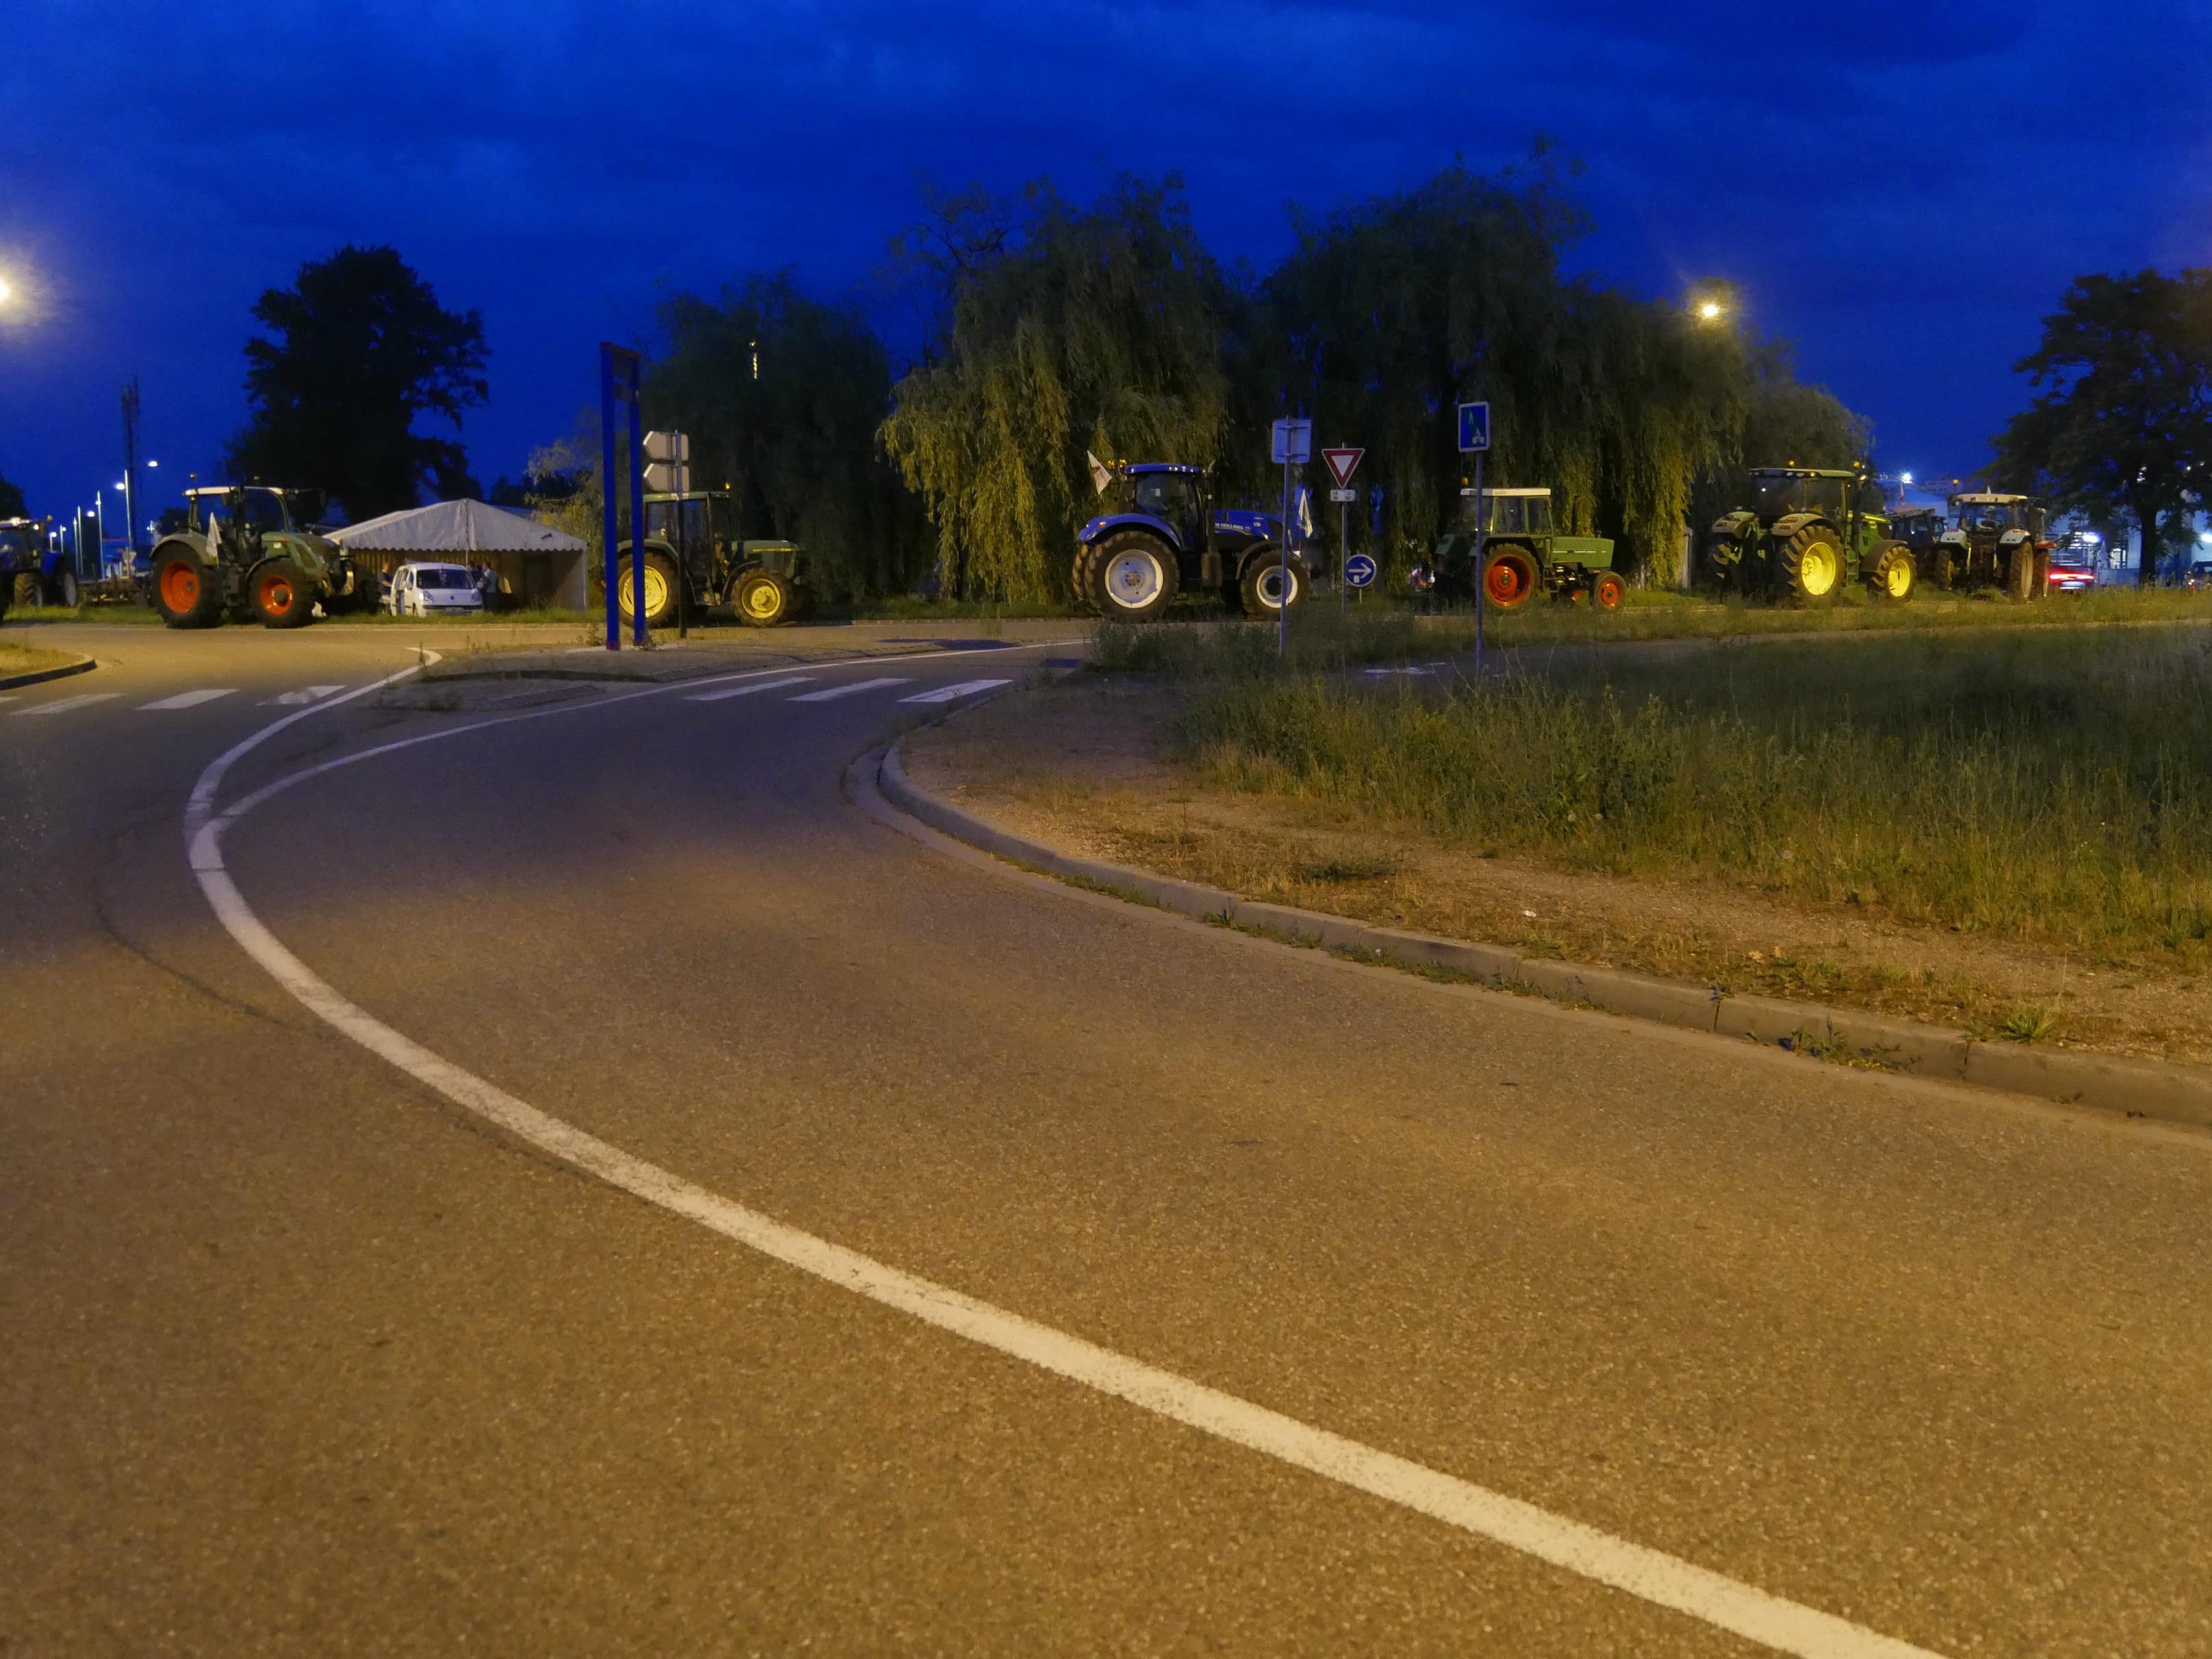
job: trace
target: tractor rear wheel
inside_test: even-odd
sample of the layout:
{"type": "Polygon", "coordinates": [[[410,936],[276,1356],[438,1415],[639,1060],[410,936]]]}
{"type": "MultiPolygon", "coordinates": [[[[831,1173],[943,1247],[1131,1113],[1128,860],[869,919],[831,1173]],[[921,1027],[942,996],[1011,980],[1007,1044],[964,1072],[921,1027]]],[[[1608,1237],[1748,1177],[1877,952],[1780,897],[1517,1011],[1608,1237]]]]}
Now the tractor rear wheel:
{"type": "Polygon", "coordinates": [[[315,601],[313,589],[297,566],[291,560],[280,558],[266,562],[254,569],[249,582],[249,598],[254,613],[265,627],[276,629],[303,627],[311,618],[315,601]]]}
{"type": "Polygon", "coordinates": [[[1784,594],[1799,604],[1823,604],[1832,599],[1840,585],[1844,567],[1843,550],[1833,531],[1822,524],[1811,524],[1799,530],[1781,549],[1778,562],[1777,578],[1784,594]]]}
{"type": "Polygon", "coordinates": [[[1302,560],[1293,554],[1285,562],[1279,552],[1268,552],[1248,561],[1237,587],[1241,608],[1248,615],[1273,617],[1285,609],[1296,610],[1306,599],[1311,580],[1302,560]],[[1288,573],[1287,594],[1285,585],[1285,570],[1288,573]]]}
{"type": "Polygon", "coordinates": [[[774,626],[787,619],[793,608],[790,587],[778,573],[765,569],[751,571],[740,577],[732,597],[733,608],[741,623],[757,627],[774,626]]]}
{"type": "Polygon", "coordinates": [[[1590,594],[1593,607],[1600,611],[1611,612],[1619,611],[1625,603],[1626,583],[1617,572],[1608,569],[1597,572],[1591,578],[1590,594]]]}
{"type": "Polygon", "coordinates": [[[178,629],[196,629],[214,626],[220,621],[222,599],[220,571],[205,567],[189,551],[173,550],[157,557],[150,572],[149,588],[155,607],[168,627],[178,629]]]}
{"type": "Polygon", "coordinates": [[[1097,611],[1102,609],[1097,586],[1101,546],[1097,544],[1083,544],[1079,545],[1071,569],[1071,586],[1074,602],[1077,609],[1097,611]]]}
{"type": "Polygon", "coordinates": [[[1098,548],[1093,560],[1093,592],[1099,611],[1109,618],[1129,622],[1149,621],[1164,612],[1177,592],[1179,573],[1176,556],[1155,537],[1133,529],[1109,537],[1098,548]]]}
{"type": "Polygon", "coordinates": [[[1541,587],[1540,570],[1534,556],[1527,548],[1509,544],[1486,553],[1482,577],[1482,595],[1491,607],[1504,611],[1516,610],[1528,603],[1541,587]]]}
{"type": "Polygon", "coordinates": [[[48,583],[47,603],[74,611],[80,605],[81,592],[78,578],[74,569],[64,568],[48,583]]]}
{"type": "MultiPolygon", "coordinates": [[[[664,626],[673,617],[677,606],[677,571],[672,559],[648,547],[643,559],[644,624],[649,629],[664,626]]],[[[624,554],[617,562],[617,614],[626,626],[634,623],[635,586],[633,573],[634,555],[624,554]]]]}
{"type": "Polygon", "coordinates": [[[42,580],[35,572],[15,574],[10,585],[13,601],[17,608],[33,608],[40,604],[42,580]]]}
{"type": "Polygon", "coordinates": [[[1739,591],[1746,576],[1742,545],[1738,542],[1729,538],[1717,538],[1707,543],[1704,550],[1703,573],[1708,584],[1715,590],[1725,593],[1739,591]]]}
{"type": "Polygon", "coordinates": [[[1911,549],[1902,543],[1891,542],[1880,544],[1875,550],[1869,567],[1868,584],[1876,599],[1886,603],[1902,603],[1911,598],[1917,582],[1917,570],[1911,549]]]}

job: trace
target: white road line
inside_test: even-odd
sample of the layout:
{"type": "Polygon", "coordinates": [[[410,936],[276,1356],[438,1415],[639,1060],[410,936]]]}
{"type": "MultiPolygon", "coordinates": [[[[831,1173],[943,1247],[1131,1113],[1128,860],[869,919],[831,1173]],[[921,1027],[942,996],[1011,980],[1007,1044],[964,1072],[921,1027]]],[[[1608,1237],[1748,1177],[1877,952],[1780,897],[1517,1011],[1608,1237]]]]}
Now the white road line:
{"type": "Polygon", "coordinates": [[[823,702],[868,690],[908,683],[911,677],[887,677],[859,681],[794,697],[787,701],[796,703],[823,702]]]}
{"type": "Polygon", "coordinates": [[[690,694],[685,701],[712,702],[812,682],[813,676],[797,675],[769,679],[741,686],[707,692],[690,694]]]}
{"type": "Polygon", "coordinates": [[[179,694],[138,706],[141,712],[187,709],[234,694],[236,688],[200,690],[179,694]]]}
{"type": "Polygon", "coordinates": [[[948,702],[971,695],[1011,684],[1012,680],[1004,678],[987,678],[962,682],[898,699],[903,704],[933,704],[948,702]]]}
{"type": "MultiPolygon", "coordinates": [[[[276,732],[334,703],[319,704],[276,720],[212,760],[195,784],[183,816],[191,869],[215,915],[237,943],[300,1003],[342,1033],[465,1109],[616,1187],[797,1269],[975,1342],[1129,1403],[1801,1659],[1936,1659],[1927,1650],[1530,1504],[1325,1431],[919,1278],[738,1205],[541,1111],[439,1056],[345,1000],[277,941],[246,904],[222,860],[222,835],[260,803],[308,778],[381,755],[494,726],[583,712],[676,688],[653,687],[594,703],[538,710],[406,738],[288,774],[215,815],[214,800],[231,765],[276,732]]],[[[347,702],[418,672],[410,668],[335,701],[347,702]]]]}
{"type": "Polygon", "coordinates": [[[285,706],[318,703],[342,689],[339,684],[310,686],[281,695],[276,698],[266,700],[264,706],[285,706]]]}
{"type": "Polygon", "coordinates": [[[120,693],[81,694],[14,711],[14,718],[57,714],[116,698],[120,693]]]}
{"type": "Polygon", "coordinates": [[[0,703],[12,702],[19,700],[16,694],[0,694],[0,703]]]}

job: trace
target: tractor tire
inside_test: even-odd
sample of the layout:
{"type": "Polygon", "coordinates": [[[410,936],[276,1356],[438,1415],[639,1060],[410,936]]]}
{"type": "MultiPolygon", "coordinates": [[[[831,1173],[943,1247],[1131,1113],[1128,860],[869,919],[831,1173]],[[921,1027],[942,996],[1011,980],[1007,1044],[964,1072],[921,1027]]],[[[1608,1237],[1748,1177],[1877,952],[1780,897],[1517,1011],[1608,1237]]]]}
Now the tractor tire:
{"type": "Polygon", "coordinates": [[[2006,561],[2004,574],[2004,588],[2008,596],[2017,601],[2027,602],[2037,597],[2037,560],[2032,545],[2024,544],[2013,549],[2006,561]]]}
{"type": "Polygon", "coordinates": [[[1095,602],[1100,613],[1112,621],[1140,622],[1152,620],[1164,613],[1177,592],[1179,573],[1176,555],[1157,538],[1140,531],[1132,530],[1115,533],[1100,544],[1093,559],[1095,602]]]}
{"type": "Polygon", "coordinates": [[[13,603],[18,608],[27,609],[38,607],[41,602],[42,578],[34,572],[17,574],[13,579],[11,587],[13,603]]]}
{"type": "Polygon", "coordinates": [[[0,622],[3,622],[12,605],[14,585],[12,580],[0,575],[0,622]]]}
{"type": "Polygon", "coordinates": [[[1482,571],[1482,598],[1491,608],[1510,611],[1523,607],[1543,588],[1540,566],[1529,549],[1507,543],[1486,552],[1482,571]]]}
{"type": "Polygon", "coordinates": [[[74,569],[64,568],[49,579],[46,584],[46,602],[52,605],[70,610],[78,608],[81,599],[81,590],[77,575],[74,569]]]}
{"type": "Polygon", "coordinates": [[[1911,598],[1917,583],[1917,571],[1910,548],[1902,543],[1891,542],[1878,544],[1868,565],[1867,585],[1877,600],[1888,604],[1904,603],[1911,598]]]}
{"type": "MultiPolygon", "coordinates": [[[[673,560],[648,548],[644,561],[645,624],[649,629],[671,624],[677,612],[678,577],[673,560]]],[[[618,559],[617,602],[619,617],[625,628],[633,625],[635,587],[632,571],[633,556],[626,553],[618,559]]]]}
{"type": "Polygon", "coordinates": [[[1702,567],[1705,582],[1711,590],[1725,594],[1742,591],[1747,576],[1742,544],[1732,538],[1717,538],[1706,543],[1704,551],[1702,567]]]}
{"type": "Polygon", "coordinates": [[[1101,547],[1097,543],[1079,544],[1071,568],[1071,585],[1074,605],[1078,610],[1097,612],[1101,610],[1097,586],[1101,547]]]}
{"type": "Polygon", "coordinates": [[[1607,569],[1595,572],[1591,578],[1589,591],[1592,607],[1601,613],[1619,611],[1625,604],[1626,585],[1617,572],[1607,569]]]}
{"type": "Polygon", "coordinates": [[[173,550],[157,557],[149,573],[149,590],[154,606],[167,626],[174,629],[199,629],[215,626],[222,620],[222,589],[220,571],[208,568],[189,552],[173,550]]]}
{"type": "Polygon", "coordinates": [[[1237,587],[1240,609],[1247,615],[1272,618],[1285,609],[1294,610],[1305,600],[1310,587],[1310,578],[1304,562],[1294,554],[1287,561],[1290,586],[1287,597],[1283,591],[1284,561],[1279,551],[1247,561],[1237,587]]]}
{"type": "Polygon", "coordinates": [[[1784,596],[1800,605],[1820,605],[1831,601],[1842,584],[1844,564],[1844,552],[1833,530],[1814,523],[1800,529],[1780,550],[1777,562],[1777,581],[1784,596]]]}
{"type": "Polygon", "coordinates": [[[771,627],[788,620],[794,608],[791,588],[781,575],[770,570],[755,570],[740,576],[732,595],[732,605],[739,621],[746,626],[771,627]]]}
{"type": "Polygon", "coordinates": [[[289,629],[306,625],[311,620],[315,603],[314,590],[297,566],[289,559],[276,558],[266,562],[253,569],[248,583],[248,598],[253,614],[266,628],[289,629]]]}

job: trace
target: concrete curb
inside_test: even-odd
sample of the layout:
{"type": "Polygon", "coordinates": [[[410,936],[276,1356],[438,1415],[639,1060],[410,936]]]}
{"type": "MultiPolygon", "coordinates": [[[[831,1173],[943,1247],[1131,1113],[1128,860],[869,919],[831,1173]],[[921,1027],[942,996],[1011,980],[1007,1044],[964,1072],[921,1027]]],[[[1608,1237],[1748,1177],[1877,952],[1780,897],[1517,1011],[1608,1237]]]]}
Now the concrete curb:
{"type": "Polygon", "coordinates": [[[899,742],[885,749],[877,780],[881,793],[901,811],[957,840],[1025,867],[1202,921],[1219,922],[1395,966],[1445,970],[1498,988],[1533,992],[1561,1001],[1826,1058],[1883,1066],[1918,1076],[1968,1082],[2036,1097],[2197,1127],[2212,1127],[2212,1068],[1973,1039],[1968,1034],[1856,1010],[1725,994],[1716,987],[1662,980],[1628,971],[1521,956],[1503,947],[1406,932],[1287,906],[1243,900],[1234,894],[1121,865],[1077,858],[989,824],[915,783],[903,770],[899,742]]]}
{"type": "Polygon", "coordinates": [[[95,659],[88,654],[76,661],[57,667],[0,678],[0,690],[33,685],[90,672],[97,666],[95,659]]]}

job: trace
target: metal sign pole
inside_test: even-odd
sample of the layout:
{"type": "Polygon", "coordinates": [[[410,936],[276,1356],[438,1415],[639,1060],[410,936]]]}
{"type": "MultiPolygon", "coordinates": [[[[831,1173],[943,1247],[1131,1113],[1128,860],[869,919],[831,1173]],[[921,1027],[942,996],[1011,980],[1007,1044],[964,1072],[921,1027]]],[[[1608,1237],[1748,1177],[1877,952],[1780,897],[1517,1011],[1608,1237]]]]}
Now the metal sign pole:
{"type": "Polygon", "coordinates": [[[686,520],[688,486],[688,447],[680,431],[675,435],[677,495],[674,508],[677,533],[678,566],[678,601],[680,639],[688,639],[688,595],[690,571],[686,520]]]}
{"type": "Polygon", "coordinates": [[[645,604],[641,410],[635,379],[632,379],[629,427],[630,439],[630,486],[632,544],[633,640],[635,646],[641,647],[647,643],[647,630],[645,604]]]}
{"type": "Polygon", "coordinates": [[[1340,550],[1339,568],[1340,615],[1344,616],[1348,601],[1346,595],[1348,585],[1346,580],[1346,570],[1349,556],[1348,540],[1348,502],[1340,502],[1340,550]]]}
{"type": "Polygon", "coordinates": [[[1279,590],[1279,661],[1287,656],[1287,622],[1290,594],[1288,568],[1289,545],[1291,532],[1290,501],[1291,466],[1288,458],[1289,450],[1286,445],[1283,477],[1283,512],[1281,541],[1279,551],[1280,584],[1279,590]]]}
{"type": "Polygon", "coordinates": [[[1476,525],[1474,557],[1477,604],[1474,662],[1476,684],[1480,684],[1483,669],[1485,621],[1486,600],[1487,574],[1484,562],[1486,514],[1484,495],[1484,462],[1486,451],[1478,450],[1475,453],[1475,495],[1476,525]]]}
{"type": "Polygon", "coordinates": [[[613,348],[603,343],[600,356],[600,395],[603,450],[600,478],[603,498],[603,545],[605,649],[619,651],[617,549],[617,501],[615,467],[615,393],[613,348]]]}

